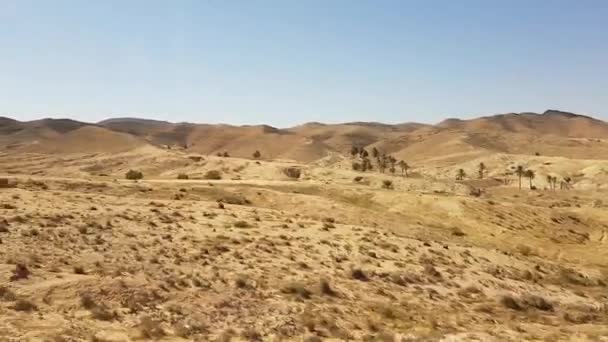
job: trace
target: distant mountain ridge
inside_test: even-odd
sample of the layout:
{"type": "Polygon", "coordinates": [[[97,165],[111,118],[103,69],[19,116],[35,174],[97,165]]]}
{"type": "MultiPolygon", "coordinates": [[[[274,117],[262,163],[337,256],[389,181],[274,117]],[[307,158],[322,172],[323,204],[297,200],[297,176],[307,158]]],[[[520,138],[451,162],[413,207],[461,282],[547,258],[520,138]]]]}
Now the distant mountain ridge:
{"type": "MultiPolygon", "coordinates": [[[[265,157],[297,160],[307,162],[322,158],[330,152],[347,153],[351,146],[376,147],[404,158],[411,159],[432,157],[478,151],[474,153],[495,152],[532,154],[541,152],[558,155],[576,155],[593,156],[581,145],[568,139],[589,139],[588,144],[600,142],[608,137],[608,123],[588,116],[556,110],[548,110],[540,114],[527,112],[501,114],[470,119],[447,119],[435,125],[414,123],[390,124],[375,122],[350,122],[338,124],[309,123],[289,128],[277,128],[267,125],[252,125],[240,126],[221,124],[174,123],[166,121],[135,118],[131,117],[107,119],[96,123],[87,123],[69,119],[46,119],[23,122],[0,116],[0,150],[49,153],[86,152],[115,152],[126,151],[147,145],[168,148],[184,149],[193,153],[210,154],[227,152],[233,156],[248,157],[256,150],[260,150],[265,157]]],[[[602,155],[605,146],[591,146],[602,155]]]]}

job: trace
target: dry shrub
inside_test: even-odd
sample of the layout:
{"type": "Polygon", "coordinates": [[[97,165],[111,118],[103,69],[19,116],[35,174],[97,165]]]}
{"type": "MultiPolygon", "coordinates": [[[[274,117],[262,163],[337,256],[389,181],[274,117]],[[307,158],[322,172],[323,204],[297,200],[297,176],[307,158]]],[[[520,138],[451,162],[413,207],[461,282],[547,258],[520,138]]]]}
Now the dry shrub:
{"type": "Polygon", "coordinates": [[[459,237],[466,236],[466,234],[462,229],[458,227],[454,227],[453,229],[452,227],[452,235],[455,236],[459,237]]]}
{"type": "Polygon", "coordinates": [[[164,330],[162,329],[161,325],[162,321],[146,316],[141,319],[139,326],[139,328],[143,336],[144,337],[149,339],[156,340],[165,336],[166,334],[164,330]]]}
{"type": "Polygon", "coordinates": [[[559,277],[560,281],[574,285],[583,286],[592,286],[597,285],[597,282],[593,280],[574,270],[567,268],[562,268],[559,273],[559,277]]]}
{"type": "Polygon", "coordinates": [[[17,300],[17,297],[15,293],[8,288],[3,286],[0,286],[0,300],[7,301],[13,301],[17,300]]]}
{"type": "Polygon", "coordinates": [[[282,171],[287,177],[295,179],[299,179],[301,175],[301,169],[296,167],[287,167],[282,169],[282,171]]]}
{"type": "Polygon", "coordinates": [[[239,275],[235,280],[235,286],[238,288],[245,289],[249,288],[249,284],[245,275],[239,275]]]}
{"type": "Polygon", "coordinates": [[[423,282],[423,279],[421,277],[414,273],[392,273],[389,280],[395,284],[402,286],[408,286],[408,284],[418,284],[423,282]]]}
{"type": "Polygon", "coordinates": [[[531,295],[527,294],[519,298],[510,295],[506,295],[501,298],[501,302],[504,306],[513,310],[520,311],[525,311],[529,309],[537,309],[543,311],[554,311],[554,305],[550,302],[544,298],[536,295],[531,295]]]}
{"type": "Polygon", "coordinates": [[[321,279],[320,282],[320,292],[325,295],[331,296],[335,296],[338,294],[332,288],[328,280],[326,279],[321,279]]]}
{"type": "Polygon", "coordinates": [[[219,201],[217,202],[221,202],[234,205],[247,205],[252,204],[250,200],[241,195],[235,194],[226,194],[217,200],[219,201]]]}
{"type": "Polygon", "coordinates": [[[189,176],[188,175],[184,173],[180,173],[179,175],[178,173],[177,179],[180,180],[188,180],[189,178],[189,176]]]}
{"type": "Polygon", "coordinates": [[[394,188],[393,183],[391,180],[383,180],[382,183],[382,188],[387,189],[392,189],[394,188]]]}
{"type": "Polygon", "coordinates": [[[244,330],[243,330],[241,334],[241,337],[248,341],[252,342],[259,341],[263,341],[262,335],[254,329],[252,328],[248,328],[244,330]]]}
{"type": "Polygon", "coordinates": [[[38,309],[36,305],[32,302],[28,300],[22,299],[18,299],[12,308],[16,311],[28,312],[35,311],[38,309]]]}
{"type": "Polygon", "coordinates": [[[529,256],[534,255],[533,250],[532,248],[526,245],[521,245],[521,244],[516,247],[516,248],[519,253],[524,256],[529,256]]]}
{"type": "Polygon", "coordinates": [[[362,270],[358,268],[353,268],[350,273],[351,277],[354,279],[362,281],[368,281],[369,279],[363,270],[362,270]]]}
{"type": "Polygon", "coordinates": [[[130,170],[125,174],[125,178],[129,180],[136,180],[143,179],[143,173],[139,171],[134,170],[130,170]]]}
{"type": "Polygon", "coordinates": [[[461,289],[457,291],[457,294],[462,297],[467,298],[474,298],[483,297],[484,295],[483,291],[479,288],[475,286],[471,285],[461,289]]]}
{"type": "Polygon", "coordinates": [[[300,298],[303,299],[309,299],[313,293],[302,284],[298,283],[291,283],[289,284],[288,284],[282,288],[282,292],[284,293],[296,295],[300,298]]]}
{"type": "Polygon", "coordinates": [[[248,222],[241,220],[236,222],[235,221],[234,226],[237,228],[249,228],[250,226],[250,224],[248,222]]]}
{"type": "Polygon", "coordinates": [[[15,268],[13,272],[13,274],[10,278],[11,281],[14,281],[28,278],[30,274],[30,272],[26,265],[21,263],[17,263],[15,268]]]}
{"type": "Polygon", "coordinates": [[[222,179],[221,172],[217,170],[209,170],[204,174],[203,179],[208,180],[218,180],[222,179]]]}

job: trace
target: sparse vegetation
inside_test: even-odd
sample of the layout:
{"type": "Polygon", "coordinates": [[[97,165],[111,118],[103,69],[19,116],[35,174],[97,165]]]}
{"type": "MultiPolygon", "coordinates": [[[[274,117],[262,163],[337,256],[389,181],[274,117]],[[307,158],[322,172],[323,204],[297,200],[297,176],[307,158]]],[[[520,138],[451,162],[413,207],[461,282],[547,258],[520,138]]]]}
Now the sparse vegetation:
{"type": "Polygon", "coordinates": [[[208,180],[218,180],[222,179],[221,172],[217,170],[209,170],[204,174],[203,179],[208,180]]]}
{"type": "Polygon", "coordinates": [[[393,182],[390,180],[383,180],[382,183],[382,187],[385,189],[393,189],[393,182]]]}
{"type": "Polygon", "coordinates": [[[352,278],[357,280],[364,281],[368,281],[369,279],[363,270],[359,268],[353,268],[350,273],[352,278]]]}
{"type": "Polygon", "coordinates": [[[466,176],[466,172],[462,168],[458,170],[456,176],[456,180],[464,180],[464,179],[466,176]]]}
{"type": "Polygon", "coordinates": [[[519,182],[519,188],[521,191],[521,180],[523,176],[524,176],[526,172],[522,165],[518,165],[516,169],[516,175],[518,176],[519,182]]]}
{"type": "Polygon", "coordinates": [[[296,167],[285,167],[287,168],[283,168],[283,172],[287,177],[295,179],[299,179],[301,175],[301,169],[296,167]]]}
{"type": "MultiPolygon", "coordinates": [[[[245,160],[256,147],[272,148],[267,155],[286,156],[279,148],[262,141],[237,148],[238,143],[199,146],[201,151],[229,145],[236,158],[206,157],[196,164],[177,143],[172,150],[135,152],[47,156],[36,153],[13,156],[9,148],[0,153],[4,173],[15,172],[15,187],[0,189],[0,264],[5,282],[0,285],[0,326],[18,339],[23,336],[46,339],[135,340],[334,340],[364,341],[482,339],[488,336],[497,340],[566,340],[573,334],[590,341],[606,332],[608,271],[603,245],[608,241],[603,184],[596,184],[608,175],[602,163],[583,154],[589,141],[571,140],[583,159],[526,156],[520,144],[512,148],[520,154],[493,154],[493,149],[475,150],[476,144],[486,143],[484,134],[467,136],[467,151],[458,151],[450,144],[447,156],[427,140],[442,146],[441,129],[422,129],[412,136],[382,126],[382,138],[377,142],[373,122],[362,129],[351,124],[315,128],[320,139],[303,149],[293,146],[307,160],[245,160]],[[531,168],[539,174],[528,182],[533,186],[555,191],[559,182],[574,192],[518,191],[516,163],[522,163],[522,179],[531,168]],[[350,133],[339,138],[354,140],[356,147],[341,157],[333,147],[333,131],[345,128],[350,133]],[[145,171],[148,181],[134,182],[101,178],[100,174],[121,175],[125,167],[145,171]],[[316,161],[316,144],[329,147],[326,155],[316,161]],[[299,169],[297,179],[286,175],[284,167],[299,169]],[[488,165],[479,175],[479,155],[488,165]],[[209,178],[223,181],[200,181],[210,169],[209,178]],[[415,170],[397,156],[416,163],[415,170]]],[[[288,144],[296,132],[279,132],[288,144]]],[[[559,156],[555,147],[541,149],[559,156]]]]}
{"type": "Polygon", "coordinates": [[[482,179],[484,178],[485,172],[487,169],[487,168],[483,162],[480,162],[478,166],[478,170],[479,178],[482,179]]]}
{"type": "Polygon", "coordinates": [[[126,179],[131,180],[138,180],[143,179],[143,173],[139,171],[134,170],[130,170],[126,173],[125,177],[126,179]]]}
{"type": "Polygon", "coordinates": [[[237,228],[249,228],[250,226],[251,225],[247,222],[242,220],[234,222],[234,226],[237,228]]]}

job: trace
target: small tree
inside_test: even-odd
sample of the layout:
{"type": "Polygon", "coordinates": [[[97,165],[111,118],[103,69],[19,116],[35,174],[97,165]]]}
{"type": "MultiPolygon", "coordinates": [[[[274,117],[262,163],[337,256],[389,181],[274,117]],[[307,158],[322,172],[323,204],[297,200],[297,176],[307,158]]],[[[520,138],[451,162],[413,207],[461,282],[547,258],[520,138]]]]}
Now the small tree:
{"type": "Polygon", "coordinates": [[[525,174],[525,170],[522,165],[518,165],[516,169],[516,173],[519,179],[519,188],[521,191],[521,180],[522,178],[525,174]]]}
{"type": "Polygon", "coordinates": [[[555,175],[552,179],[553,187],[554,192],[556,190],[557,178],[555,175]]]}
{"type": "Polygon", "coordinates": [[[484,163],[482,162],[480,162],[478,166],[478,168],[479,178],[482,179],[484,178],[484,173],[486,169],[486,167],[484,163]]]}
{"type": "Polygon", "coordinates": [[[381,173],[384,173],[385,169],[386,170],[388,162],[386,155],[382,155],[378,160],[378,168],[381,173]]]}
{"type": "Polygon", "coordinates": [[[143,175],[142,172],[134,170],[130,170],[126,173],[125,177],[126,179],[131,180],[138,180],[143,179],[143,175]]]}
{"type": "Polygon", "coordinates": [[[223,157],[229,157],[229,156],[228,152],[224,152],[223,155],[223,157]]]}
{"type": "Polygon", "coordinates": [[[261,157],[261,153],[257,150],[252,154],[254,155],[252,155],[254,159],[259,159],[261,157]]]}
{"type": "Polygon", "coordinates": [[[377,159],[379,155],[379,152],[377,148],[375,147],[373,147],[372,152],[372,157],[377,159]]]}
{"type": "Polygon", "coordinates": [[[407,162],[406,162],[402,160],[398,162],[398,166],[400,167],[402,171],[402,175],[406,175],[404,176],[408,177],[408,170],[410,167],[407,162]]]}
{"type": "Polygon", "coordinates": [[[391,166],[389,169],[389,171],[393,174],[394,174],[396,170],[395,167],[391,166]]]}
{"type": "Polygon", "coordinates": [[[354,159],[359,153],[359,148],[355,146],[352,146],[350,152],[351,155],[354,159]]]}
{"type": "Polygon", "coordinates": [[[456,175],[456,179],[459,180],[463,180],[466,175],[465,171],[462,168],[458,170],[456,175]]]}
{"type": "Polygon", "coordinates": [[[373,170],[371,161],[367,158],[363,158],[362,163],[362,168],[361,168],[363,172],[367,171],[368,170],[373,170]]]}
{"type": "Polygon", "coordinates": [[[529,179],[529,183],[530,189],[533,189],[533,186],[532,181],[535,177],[535,172],[533,170],[529,169],[527,171],[526,169],[524,176],[528,178],[529,179]]]}

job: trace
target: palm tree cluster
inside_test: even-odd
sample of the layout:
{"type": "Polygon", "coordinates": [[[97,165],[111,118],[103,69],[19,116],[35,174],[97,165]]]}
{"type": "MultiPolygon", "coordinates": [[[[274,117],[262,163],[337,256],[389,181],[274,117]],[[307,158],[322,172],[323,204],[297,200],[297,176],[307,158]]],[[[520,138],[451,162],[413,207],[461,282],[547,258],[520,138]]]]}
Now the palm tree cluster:
{"type": "MultiPolygon", "coordinates": [[[[395,174],[397,165],[401,170],[401,174],[408,178],[408,171],[410,167],[408,163],[402,160],[398,160],[394,157],[385,153],[381,153],[376,147],[372,148],[371,158],[376,161],[376,166],[381,173],[383,173],[388,169],[389,173],[395,174]]],[[[361,161],[353,161],[352,166],[353,170],[365,172],[365,171],[373,169],[372,160],[371,162],[369,153],[363,147],[352,146],[350,152],[351,156],[354,158],[359,158],[361,161]]]]}
{"type": "MultiPolygon", "coordinates": [[[[529,183],[530,189],[533,189],[534,187],[532,182],[536,175],[534,170],[529,169],[525,169],[520,165],[516,167],[515,173],[519,179],[519,189],[521,189],[521,181],[522,177],[529,178],[529,183]]],[[[551,190],[556,190],[558,180],[557,176],[546,175],[546,180],[551,190]]],[[[571,177],[565,177],[560,183],[560,189],[569,189],[570,187],[571,177]]]]}
{"type": "MultiPolygon", "coordinates": [[[[478,175],[479,179],[483,179],[485,175],[485,173],[487,169],[486,165],[482,162],[481,161],[478,165],[478,175]]],[[[456,180],[464,180],[465,176],[466,178],[466,171],[465,173],[464,169],[458,169],[457,173],[456,174],[456,180]]]]}
{"type": "Polygon", "coordinates": [[[548,184],[551,189],[551,190],[555,191],[557,182],[557,177],[555,176],[547,175],[546,178],[548,184]]]}
{"type": "MultiPolygon", "coordinates": [[[[533,181],[536,177],[535,171],[531,169],[527,169],[520,165],[518,165],[515,170],[515,174],[518,176],[519,184],[519,189],[523,188],[522,187],[522,178],[528,178],[529,184],[529,189],[535,189],[533,181]]],[[[477,170],[478,176],[479,179],[483,179],[486,174],[487,166],[483,162],[479,162],[477,170]]],[[[555,176],[547,175],[547,182],[552,190],[555,190],[557,187],[558,178],[555,176]]],[[[560,189],[570,189],[571,178],[566,176],[560,183],[560,189]]],[[[456,180],[464,180],[467,174],[463,168],[457,170],[456,175],[456,180]]]]}
{"type": "Polygon", "coordinates": [[[515,173],[518,177],[519,181],[519,189],[521,189],[522,185],[522,177],[525,177],[529,179],[529,185],[530,189],[533,189],[533,185],[532,181],[535,177],[536,175],[534,171],[530,169],[525,169],[522,165],[518,165],[515,171],[515,173]]]}

